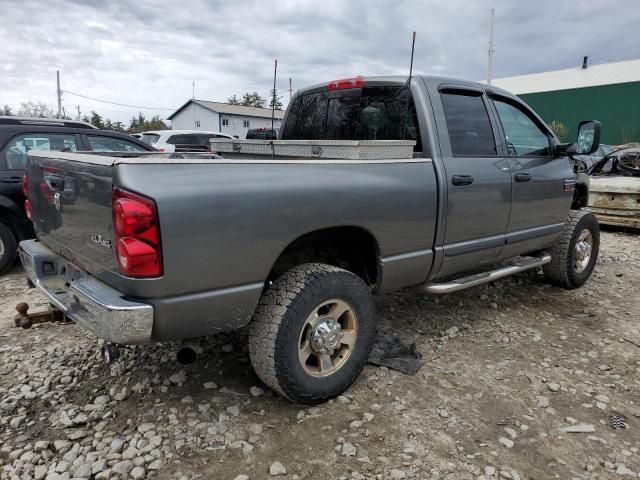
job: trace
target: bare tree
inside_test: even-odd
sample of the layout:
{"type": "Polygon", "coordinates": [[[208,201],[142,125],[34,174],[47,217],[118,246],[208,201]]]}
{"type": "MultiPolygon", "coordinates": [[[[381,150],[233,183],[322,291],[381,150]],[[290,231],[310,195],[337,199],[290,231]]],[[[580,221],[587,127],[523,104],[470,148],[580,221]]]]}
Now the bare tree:
{"type": "Polygon", "coordinates": [[[56,114],[53,109],[47,106],[44,102],[40,101],[35,102],[31,101],[27,102],[23,102],[18,112],[19,117],[20,116],[38,118],[56,118],[56,114]]]}

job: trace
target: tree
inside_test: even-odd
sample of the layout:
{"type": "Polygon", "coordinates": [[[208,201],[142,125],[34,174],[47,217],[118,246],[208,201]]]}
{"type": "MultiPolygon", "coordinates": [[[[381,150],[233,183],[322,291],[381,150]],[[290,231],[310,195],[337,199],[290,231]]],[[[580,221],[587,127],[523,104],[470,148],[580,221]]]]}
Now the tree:
{"type": "Polygon", "coordinates": [[[102,129],[106,128],[103,119],[97,112],[93,111],[91,111],[91,116],[89,120],[89,124],[90,123],[97,128],[102,129]]]}
{"type": "Polygon", "coordinates": [[[157,115],[153,116],[150,120],[147,120],[143,113],[140,111],[137,117],[132,117],[129,127],[126,131],[129,133],[138,133],[150,130],[162,130],[167,129],[167,126],[161,118],[157,115]]]}
{"type": "Polygon", "coordinates": [[[252,93],[246,92],[243,96],[240,105],[258,108],[264,108],[267,101],[262,97],[260,95],[256,90],[252,93]]]}
{"type": "Polygon", "coordinates": [[[241,105],[241,100],[237,98],[237,97],[234,93],[234,95],[230,97],[227,99],[227,103],[231,105],[241,105]]]}
{"type": "Polygon", "coordinates": [[[36,118],[56,118],[56,114],[53,109],[49,108],[46,104],[40,101],[34,102],[30,101],[28,102],[23,102],[18,112],[19,117],[20,116],[36,118]]]}
{"type": "Polygon", "coordinates": [[[549,125],[550,128],[558,139],[562,142],[566,136],[568,132],[568,128],[561,122],[556,120],[553,120],[549,125]]]}
{"type": "Polygon", "coordinates": [[[12,116],[13,114],[10,106],[6,104],[5,103],[4,107],[0,108],[0,115],[5,116],[12,116]]]}
{"type": "Polygon", "coordinates": [[[269,106],[270,110],[274,108],[274,102],[275,104],[275,109],[278,110],[282,110],[282,106],[283,106],[282,102],[280,100],[282,99],[282,95],[278,95],[278,93],[276,89],[272,89],[270,93],[269,106]]]}

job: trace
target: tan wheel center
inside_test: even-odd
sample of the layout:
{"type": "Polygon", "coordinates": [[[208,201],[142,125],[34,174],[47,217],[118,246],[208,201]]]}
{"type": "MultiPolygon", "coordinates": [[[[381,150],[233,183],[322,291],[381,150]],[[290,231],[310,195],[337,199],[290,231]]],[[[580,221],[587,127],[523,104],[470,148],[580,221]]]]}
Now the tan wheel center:
{"type": "Polygon", "coordinates": [[[354,310],[345,300],[333,299],[325,302],[316,307],[306,319],[300,334],[298,356],[300,364],[307,374],[316,377],[326,377],[338,371],[347,361],[356,346],[358,321],[354,310]]]}

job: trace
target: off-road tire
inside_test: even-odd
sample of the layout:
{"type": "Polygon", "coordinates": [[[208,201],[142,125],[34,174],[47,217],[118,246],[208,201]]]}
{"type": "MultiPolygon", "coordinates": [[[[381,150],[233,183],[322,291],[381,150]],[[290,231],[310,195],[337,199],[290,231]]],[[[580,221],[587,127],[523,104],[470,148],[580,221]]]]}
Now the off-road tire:
{"type": "Polygon", "coordinates": [[[566,221],[563,233],[549,251],[552,257],[552,261],[543,266],[544,276],[549,282],[567,289],[574,289],[583,285],[587,280],[593,271],[598,255],[600,240],[599,225],[597,220],[593,214],[584,210],[571,210],[566,221]],[[591,232],[593,242],[590,260],[585,270],[578,273],[574,267],[574,250],[580,234],[585,228],[591,232]]]}
{"type": "Polygon", "coordinates": [[[249,351],[252,365],[259,378],[275,392],[296,403],[309,404],[321,403],[342,393],[353,383],[363,369],[371,349],[375,332],[374,306],[371,292],[363,280],[349,271],[321,263],[309,263],[292,268],[274,281],[262,295],[251,322],[249,334],[249,351]],[[299,340],[305,320],[318,305],[332,298],[341,298],[353,308],[358,320],[357,339],[353,350],[340,369],[328,376],[319,378],[308,374],[302,367],[298,359],[299,340]]]}
{"type": "Polygon", "coordinates": [[[17,251],[17,242],[13,233],[9,227],[0,220],[0,242],[2,242],[3,248],[0,248],[0,251],[4,251],[0,257],[0,275],[4,274],[12,267],[15,262],[17,251]]]}

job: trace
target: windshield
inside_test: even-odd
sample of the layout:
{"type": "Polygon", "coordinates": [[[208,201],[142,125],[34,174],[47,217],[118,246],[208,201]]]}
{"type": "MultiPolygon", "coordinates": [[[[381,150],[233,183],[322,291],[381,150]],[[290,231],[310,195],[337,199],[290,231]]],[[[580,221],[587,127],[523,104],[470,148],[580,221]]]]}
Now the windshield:
{"type": "Polygon", "coordinates": [[[286,123],[283,128],[282,139],[287,140],[416,140],[415,151],[422,151],[415,107],[411,98],[407,109],[407,100],[408,90],[404,87],[366,87],[361,89],[352,89],[333,92],[321,92],[302,95],[296,98],[288,113],[286,123]]]}
{"type": "Polygon", "coordinates": [[[152,145],[156,143],[160,137],[160,135],[156,134],[145,134],[147,133],[143,134],[142,135],[140,139],[149,145],[152,145]]]}

